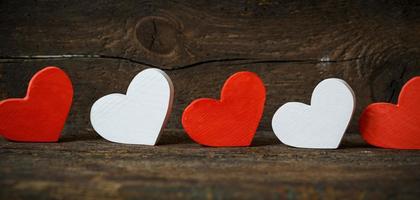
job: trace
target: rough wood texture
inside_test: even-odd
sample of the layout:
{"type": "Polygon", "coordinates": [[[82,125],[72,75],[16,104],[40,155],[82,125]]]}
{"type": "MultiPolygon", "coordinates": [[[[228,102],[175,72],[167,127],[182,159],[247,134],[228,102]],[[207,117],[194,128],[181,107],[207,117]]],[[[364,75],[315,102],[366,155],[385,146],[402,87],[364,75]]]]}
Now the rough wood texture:
{"type": "MultiPolygon", "coordinates": [[[[270,130],[270,120],[276,108],[288,101],[308,101],[312,90],[320,80],[330,77],[337,77],[346,80],[354,89],[358,98],[356,116],[350,130],[355,132],[360,111],[373,100],[395,100],[401,85],[412,76],[420,74],[419,59],[420,53],[420,5],[408,2],[367,2],[327,1],[320,3],[253,1],[241,1],[212,3],[196,1],[179,2],[153,1],[132,1],[119,2],[51,1],[3,1],[0,7],[0,42],[1,70],[8,70],[2,73],[2,83],[1,97],[12,96],[24,88],[3,87],[17,75],[19,82],[25,81],[21,77],[44,65],[57,65],[64,68],[71,74],[78,93],[91,93],[91,86],[102,92],[125,90],[127,81],[134,76],[133,72],[152,66],[168,70],[176,85],[176,105],[169,128],[181,128],[178,122],[181,112],[190,101],[198,97],[217,97],[224,80],[235,71],[250,70],[258,73],[264,80],[268,90],[266,111],[260,129],[270,130]],[[92,75],[102,75],[101,80],[89,79],[92,75]],[[26,70],[15,70],[23,66],[26,70]]],[[[73,110],[84,116],[83,120],[74,122],[77,126],[88,127],[85,118],[88,112],[84,112],[92,103],[90,98],[81,98],[73,110]]],[[[92,95],[94,99],[100,96],[92,95]]]]}
{"type": "MultiPolygon", "coordinates": [[[[270,124],[271,119],[276,109],[287,101],[298,101],[309,103],[311,92],[318,82],[325,78],[334,77],[345,79],[355,91],[357,98],[356,114],[348,132],[357,132],[357,121],[363,108],[373,101],[395,101],[403,82],[420,73],[420,4],[415,1],[351,1],[329,0],[320,2],[252,0],[211,2],[198,0],[178,1],[144,1],[140,0],[114,1],[53,1],[11,1],[0,1],[0,98],[23,96],[31,76],[43,66],[54,65],[62,67],[72,78],[75,91],[74,104],[64,131],[63,144],[21,144],[1,142],[0,179],[2,197],[41,197],[40,191],[48,191],[52,197],[61,198],[81,194],[92,197],[99,195],[106,197],[134,197],[140,194],[152,196],[162,194],[183,197],[221,198],[227,195],[234,197],[277,197],[281,194],[288,198],[301,197],[315,197],[396,198],[415,198],[419,196],[416,190],[419,186],[419,153],[410,151],[392,151],[367,148],[346,148],[333,151],[311,151],[286,148],[282,145],[259,146],[242,149],[219,149],[199,148],[184,137],[184,131],[170,131],[181,128],[180,117],[184,108],[194,99],[201,97],[218,98],[221,86],[227,77],[237,71],[246,70],[257,72],[267,86],[267,102],[257,137],[269,141],[272,135],[270,124]],[[158,67],[165,70],[173,80],[175,88],[174,110],[162,138],[172,144],[149,148],[110,144],[96,138],[89,123],[89,108],[96,99],[106,94],[125,91],[134,74],[148,67],[158,67]]],[[[361,140],[350,144],[361,145],[361,140]]]]}
{"type": "Polygon", "coordinates": [[[420,155],[418,151],[404,151],[377,149],[365,145],[357,134],[347,135],[341,148],[337,150],[313,150],[290,148],[279,144],[271,132],[259,132],[251,148],[205,148],[190,142],[177,143],[180,140],[185,142],[186,137],[180,137],[182,131],[168,131],[159,146],[151,147],[131,145],[123,145],[87,137],[66,138],[57,144],[29,144],[0,141],[1,160],[0,165],[0,199],[35,199],[48,197],[54,199],[78,199],[82,197],[89,199],[137,199],[141,196],[145,199],[155,198],[174,199],[324,199],[418,199],[420,180],[420,155]]]}

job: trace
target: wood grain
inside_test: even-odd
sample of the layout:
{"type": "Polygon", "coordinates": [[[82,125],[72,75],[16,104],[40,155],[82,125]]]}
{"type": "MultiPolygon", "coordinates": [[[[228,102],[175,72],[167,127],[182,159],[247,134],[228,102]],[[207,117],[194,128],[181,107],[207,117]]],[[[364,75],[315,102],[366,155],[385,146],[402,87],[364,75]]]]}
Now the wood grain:
{"type": "MultiPolygon", "coordinates": [[[[359,135],[346,135],[340,150],[310,150],[291,148],[279,144],[271,132],[258,132],[252,147],[244,148],[205,148],[191,142],[173,144],[174,141],[185,141],[185,135],[181,135],[182,131],[172,130],[164,132],[166,136],[160,145],[155,147],[117,144],[89,137],[68,137],[57,144],[29,144],[0,141],[0,152],[1,156],[0,167],[0,199],[76,199],[82,197],[86,199],[134,199],[138,198],[187,199],[354,199],[417,199],[419,195],[420,175],[418,168],[420,164],[420,155],[418,151],[401,151],[372,148],[363,143],[359,135]]],[[[88,136],[94,134],[82,134],[88,136]]]]}
{"type": "MultiPolygon", "coordinates": [[[[67,67],[66,63],[72,63],[68,71],[79,71],[77,75],[72,77],[76,83],[80,82],[96,84],[98,80],[84,78],[102,73],[103,81],[125,82],[128,77],[118,75],[114,68],[121,68],[124,74],[129,76],[140,68],[153,66],[167,70],[179,76],[188,77],[190,84],[179,83],[176,91],[179,101],[189,101],[195,96],[217,95],[222,81],[234,72],[245,69],[257,72],[264,80],[268,90],[270,101],[261,124],[262,129],[270,131],[270,120],[276,108],[288,101],[302,101],[309,102],[310,92],[321,79],[332,77],[343,78],[356,90],[358,107],[350,131],[358,130],[356,122],[363,107],[373,101],[395,101],[399,90],[403,83],[420,72],[419,54],[420,32],[420,7],[417,3],[405,2],[328,1],[313,4],[291,1],[278,2],[264,1],[238,1],[211,3],[200,1],[132,1],[119,2],[97,1],[93,2],[75,1],[31,1],[27,2],[3,1],[0,7],[0,42],[1,69],[23,67],[20,62],[25,62],[24,67],[40,67],[44,63],[67,67]],[[95,64],[82,75],[85,66],[79,62],[87,62],[95,64]],[[212,80],[215,84],[206,91],[208,84],[201,79],[212,80]],[[88,11],[84,8],[96,8],[88,11]],[[186,99],[184,93],[190,93],[186,99]]],[[[80,106],[73,107],[83,115],[91,100],[83,98],[80,106]]],[[[1,89],[1,97],[9,96],[15,88],[1,89]]],[[[9,82],[10,74],[2,73],[2,82],[9,82]]],[[[183,109],[185,104],[180,103],[174,109],[183,109]]],[[[102,86],[110,89],[115,86],[111,84],[102,86]]],[[[179,115],[175,114],[172,119],[179,119],[179,115]]],[[[179,127],[179,122],[169,127],[179,127]]],[[[78,125],[86,128],[85,123],[78,125]]]]}
{"type": "Polygon", "coordinates": [[[181,129],[180,117],[183,110],[193,99],[203,97],[218,98],[221,87],[226,78],[238,71],[247,70],[257,73],[265,83],[267,94],[265,110],[255,140],[274,141],[270,123],[275,110],[288,101],[309,103],[312,90],[322,79],[334,77],[344,79],[355,90],[357,107],[348,132],[357,132],[357,121],[364,107],[374,101],[395,102],[401,86],[410,78],[420,73],[420,4],[415,1],[362,0],[292,1],[249,0],[215,1],[188,0],[184,1],[136,0],[114,1],[99,0],[95,1],[63,1],[45,0],[11,1],[0,1],[0,99],[24,96],[28,81],[33,74],[44,66],[56,65],[62,67],[71,77],[75,90],[74,103],[60,144],[21,144],[2,142],[0,146],[0,193],[2,198],[10,199],[43,197],[43,190],[52,198],[93,197],[118,198],[155,197],[163,193],[169,197],[180,197],[217,199],[233,197],[280,198],[350,198],[369,199],[396,198],[417,199],[419,183],[419,156],[417,152],[380,150],[367,147],[358,139],[336,151],[310,151],[290,149],[278,144],[240,149],[207,149],[192,144],[181,129]],[[89,123],[89,110],[95,100],[109,93],[125,91],[133,76],[147,67],[159,67],[171,76],[175,87],[174,111],[162,136],[163,144],[172,144],[149,148],[117,145],[98,140],[89,123]]]}

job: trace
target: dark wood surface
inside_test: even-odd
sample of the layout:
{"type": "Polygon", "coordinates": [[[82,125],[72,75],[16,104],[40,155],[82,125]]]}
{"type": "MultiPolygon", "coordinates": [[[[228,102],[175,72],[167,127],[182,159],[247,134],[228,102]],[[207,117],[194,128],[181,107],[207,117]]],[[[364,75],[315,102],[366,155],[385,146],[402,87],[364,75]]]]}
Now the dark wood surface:
{"type": "Polygon", "coordinates": [[[258,132],[252,147],[242,148],[206,148],[191,142],[183,136],[183,130],[167,130],[158,146],[150,147],[138,145],[123,145],[108,142],[102,139],[87,136],[62,139],[59,143],[49,144],[29,144],[0,141],[1,160],[0,165],[0,199],[42,199],[47,197],[54,199],[78,199],[82,197],[90,199],[152,199],[156,198],[169,199],[346,199],[418,199],[420,192],[419,188],[420,182],[420,153],[416,151],[406,151],[379,149],[367,146],[357,134],[348,134],[338,150],[317,150],[290,148],[280,144],[271,132],[258,132]]]}
{"type": "Polygon", "coordinates": [[[420,3],[416,1],[351,1],[329,0],[320,2],[252,0],[234,1],[80,1],[29,0],[25,1],[0,1],[0,99],[24,96],[28,81],[37,70],[50,65],[59,66],[71,76],[75,90],[74,104],[59,144],[30,144],[0,141],[0,192],[2,199],[44,197],[73,199],[77,197],[134,198],[140,195],[147,197],[183,197],[217,199],[224,197],[287,198],[407,198],[418,199],[420,155],[417,151],[401,151],[377,149],[367,146],[358,136],[357,120],[364,107],[374,101],[396,102],[401,86],[410,78],[420,74],[420,3]],[[94,101],[105,94],[125,91],[131,79],[140,71],[148,67],[157,67],[165,70],[173,80],[175,87],[174,109],[159,146],[151,147],[120,145],[106,142],[94,133],[89,122],[89,110],[94,101]],[[253,147],[222,149],[204,148],[192,143],[182,130],[180,119],[183,109],[194,99],[201,97],[217,98],[223,83],[228,76],[240,70],[254,71],[261,76],[267,89],[266,107],[253,147]],[[271,130],[271,118],[277,108],[288,101],[300,101],[308,103],[313,89],[320,80],[330,77],[343,78],[354,88],[357,98],[357,108],[342,148],[332,151],[295,149],[286,147],[278,142],[271,130]]]}

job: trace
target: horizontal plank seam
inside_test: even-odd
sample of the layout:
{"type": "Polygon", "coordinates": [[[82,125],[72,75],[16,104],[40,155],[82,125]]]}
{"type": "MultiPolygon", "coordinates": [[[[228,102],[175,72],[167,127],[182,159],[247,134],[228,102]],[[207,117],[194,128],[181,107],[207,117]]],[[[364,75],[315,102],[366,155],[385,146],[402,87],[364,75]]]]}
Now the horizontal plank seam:
{"type": "Polygon", "coordinates": [[[194,63],[186,65],[176,66],[167,68],[149,63],[140,61],[133,59],[124,57],[116,56],[105,55],[75,54],[65,54],[63,55],[37,55],[15,56],[0,56],[0,63],[16,63],[16,60],[49,60],[76,59],[106,59],[121,60],[150,67],[157,68],[168,71],[178,70],[190,68],[202,65],[211,63],[234,62],[240,62],[234,64],[250,64],[273,63],[312,63],[316,64],[321,63],[333,63],[346,62],[358,60],[362,59],[368,56],[364,56],[340,60],[318,59],[270,59],[268,60],[252,58],[235,58],[215,59],[207,60],[194,63]]]}

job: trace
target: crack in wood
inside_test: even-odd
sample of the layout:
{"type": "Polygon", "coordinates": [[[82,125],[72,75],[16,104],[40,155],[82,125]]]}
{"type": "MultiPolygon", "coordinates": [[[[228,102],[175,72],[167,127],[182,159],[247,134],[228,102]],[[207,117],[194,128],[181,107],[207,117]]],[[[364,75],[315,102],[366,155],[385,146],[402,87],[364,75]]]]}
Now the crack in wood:
{"type": "Polygon", "coordinates": [[[155,45],[156,38],[158,38],[159,37],[155,20],[152,20],[153,30],[152,28],[153,32],[151,36],[151,39],[149,47],[150,50],[154,50],[153,49],[155,45]]]}
{"type": "Polygon", "coordinates": [[[13,63],[14,60],[38,60],[73,59],[109,59],[122,60],[137,64],[160,69],[168,71],[180,70],[194,67],[206,64],[215,63],[232,62],[236,65],[251,64],[274,63],[311,63],[315,64],[322,63],[333,63],[346,62],[358,60],[365,58],[366,56],[357,57],[353,58],[338,60],[312,59],[269,59],[247,58],[231,58],[211,59],[193,63],[191,64],[175,66],[168,68],[145,62],[134,59],[118,56],[103,55],[91,54],[64,54],[62,55],[35,55],[13,56],[0,56],[0,63],[13,63]]]}

